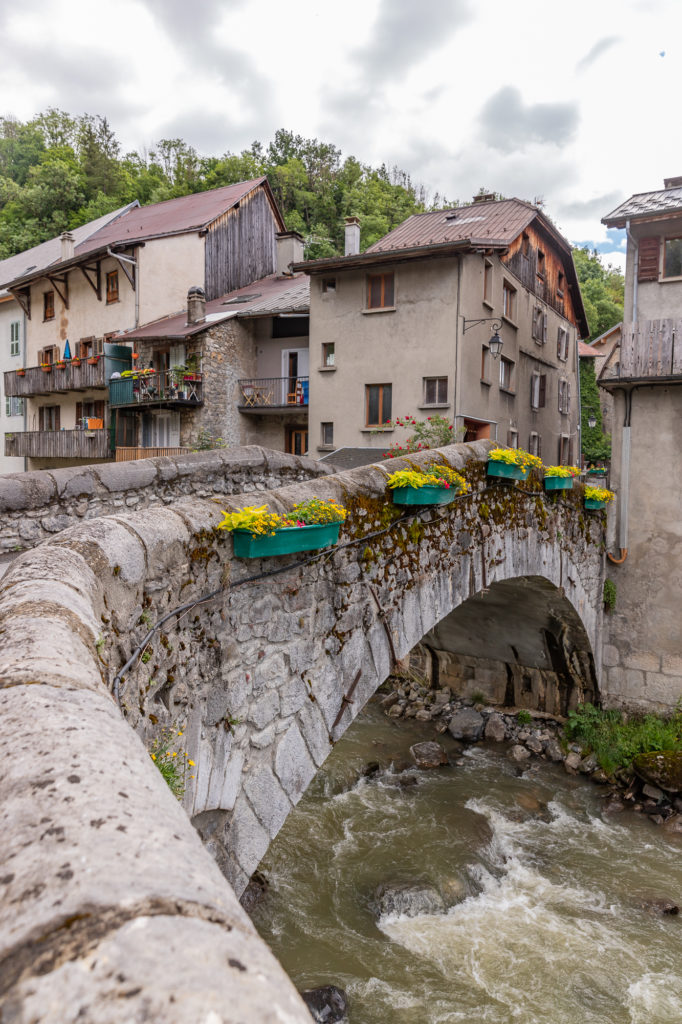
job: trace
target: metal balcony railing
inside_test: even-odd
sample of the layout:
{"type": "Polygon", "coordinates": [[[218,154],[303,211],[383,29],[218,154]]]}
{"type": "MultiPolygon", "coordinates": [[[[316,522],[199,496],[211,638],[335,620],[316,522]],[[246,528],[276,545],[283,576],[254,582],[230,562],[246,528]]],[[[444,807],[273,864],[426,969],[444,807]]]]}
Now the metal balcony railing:
{"type": "Polygon", "coordinates": [[[129,377],[112,378],[109,383],[109,401],[112,408],[127,406],[147,405],[182,406],[196,406],[202,404],[203,399],[201,374],[195,373],[184,374],[170,369],[169,371],[144,371],[129,377]]]}
{"type": "Polygon", "coordinates": [[[292,377],[245,379],[239,381],[240,394],[238,400],[238,405],[241,411],[256,411],[260,413],[270,411],[280,412],[284,410],[296,411],[296,409],[307,408],[309,395],[309,376],[296,376],[292,377]]]}

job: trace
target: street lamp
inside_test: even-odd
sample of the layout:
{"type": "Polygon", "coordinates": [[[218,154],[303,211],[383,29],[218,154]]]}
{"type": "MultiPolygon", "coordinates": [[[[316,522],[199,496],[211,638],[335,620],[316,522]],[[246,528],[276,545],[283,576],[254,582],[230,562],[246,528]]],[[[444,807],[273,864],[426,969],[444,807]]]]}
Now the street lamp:
{"type": "Polygon", "coordinates": [[[489,344],[489,350],[493,358],[497,359],[501,352],[503,346],[503,342],[498,332],[501,328],[501,321],[497,318],[481,318],[468,320],[463,316],[463,335],[469,329],[484,322],[492,322],[491,330],[495,332],[491,338],[489,344]]]}
{"type": "Polygon", "coordinates": [[[597,426],[597,419],[595,414],[593,410],[589,410],[587,420],[588,427],[591,429],[597,426]]]}
{"type": "Polygon", "coordinates": [[[489,350],[493,358],[497,359],[500,355],[503,343],[501,338],[496,330],[494,335],[491,338],[489,344],[489,350]]]}

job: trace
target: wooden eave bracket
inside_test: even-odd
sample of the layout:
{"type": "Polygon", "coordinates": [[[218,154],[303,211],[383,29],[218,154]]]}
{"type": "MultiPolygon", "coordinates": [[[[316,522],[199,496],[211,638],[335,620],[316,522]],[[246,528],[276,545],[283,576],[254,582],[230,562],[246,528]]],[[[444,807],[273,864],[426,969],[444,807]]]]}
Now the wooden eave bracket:
{"type": "Polygon", "coordinates": [[[20,306],[29,321],[31,318],[31,299],[30,288],[17,289],[10,289],[10,292],[20,306]]]}
{"type": "Polygon", "coordinates": [[[132,289],[135,290],[135,279],[136,265],[131,266],[130,271],[124,261],[120,259],[116,253],[112,252],[109,254],[115,259],[125,275],[132,289]]]}
{"type": "Polygon", "coordinates": [[[92,288],[95,293],[98,300],[102,301],[101,274],[101,261],[97,260],[94,264],[88,265],[81,265],[80,268],[83,275],[88,283],[92,288]],[[94,275],[94,279],[90,276],[91,274],[94,275]]]}
{"type": "Polygon", "coordinates": [[[68,292],[68,278],[67,274],[59,276],[46,274],[47,279],[59,295],[66,309],[69,309],[68,292]]]}

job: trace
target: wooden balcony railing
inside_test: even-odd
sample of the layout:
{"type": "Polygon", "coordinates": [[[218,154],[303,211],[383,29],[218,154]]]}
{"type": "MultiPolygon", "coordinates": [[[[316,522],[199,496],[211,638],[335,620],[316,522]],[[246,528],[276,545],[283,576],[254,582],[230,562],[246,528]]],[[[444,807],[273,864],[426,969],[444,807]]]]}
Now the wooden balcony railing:
{"type": "Polygon", "coordinates": [[[181,374],[177,371],[144,372],[134,376],[111,379],[109,383],[109,403],[112,408],[141,405],[152,406],[197,406],[203,403],[203,382],[200,374],[181,374]]]}
{"type": "Polygon", "coordinates": [[[245,379],[239,380],[240,394],[238,400],[238,406],[241,411],[263,413],[301,410],[308,407],[309,376],[297,376],[296,377],[245,379]]]}
{"type": "Polygon", "coordinates": [[[175,447],[158,447],[154,448],[132,447],[117,447],[115,454],[115,462],[136,460],[161,456],[165,456],[187,454],[192,450],[189,448],[175,447]]]}
{"type": "Polygon", "coordinates": [[[95,363],[89,363],[86,359],[82,359],[75,365],[73,360],[62,364],[52,364],[50,370],[45,370],[39,366],[4,373],[5,396],[10,397],[28,397],[105,387],[105,361],[103,357],[98,357],[95,363]]]}
{"type": "Polygon", "coordinates": [[[110,444],[110,432],[107,428],[92,430],[66,430],[5,433],[5,456],[52,458],[102,459],[113,457],[110,444]]]}
{"type": "Polygon", "coordinates": [[[625,323],[622,327],[619,360],[604,370],[601,379],[605,382],[615,379],[639,379],[678,378],[682,376],[682,319],[666,318],[625,323]]]}

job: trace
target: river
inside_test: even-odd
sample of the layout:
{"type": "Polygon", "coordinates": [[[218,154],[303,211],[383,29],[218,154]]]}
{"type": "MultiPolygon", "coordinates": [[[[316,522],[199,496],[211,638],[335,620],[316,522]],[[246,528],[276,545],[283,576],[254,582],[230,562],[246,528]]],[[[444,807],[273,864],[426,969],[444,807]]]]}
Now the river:
{"type": "MultiPolygon", "coordinates": [[[[271,883],[266,898],[253,912],[255,925],[300,989],[336,983],[350,995],[350,1024],[513,1024],[679,1024],[682,1020],[682,916],[660,915],[642,904],[662,895],[682,903],[682,841],[630,812],[605,818],[601,813],[601,788],[542,761],[521,770],[507,760],[503,750],[481,746],[469,747],[452,766],[432,771],[411,771],[415,784],[402,787],[390,764],[409,761],[409,745],[435,736],[432,724],[387,719],[377,705],[369,705],[343,737],[270,848],[260,867],[271,883]],[[408,916],[380,902],[379,886],[425,882],[444,898],[445,906],[408,916]],[[373,760],[381,766],[371,777],[362,777],[363,768],[373,760]]],[[[439,739],[454,753],[456,745],[446,736],[439,739]]]]}

